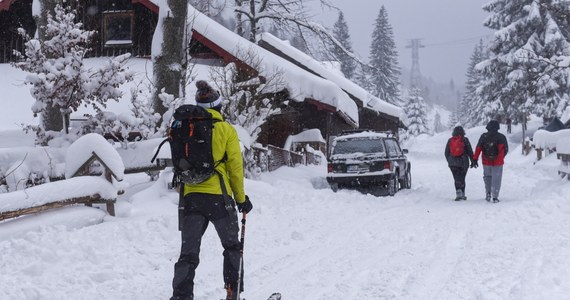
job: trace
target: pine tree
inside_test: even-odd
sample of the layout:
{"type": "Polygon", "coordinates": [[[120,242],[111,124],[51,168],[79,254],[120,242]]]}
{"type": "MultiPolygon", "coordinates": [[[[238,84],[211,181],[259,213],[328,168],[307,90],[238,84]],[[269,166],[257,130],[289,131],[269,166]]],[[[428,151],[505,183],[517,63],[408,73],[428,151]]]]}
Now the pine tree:
{"type": "Polygon", "coordinates": [[[485,112],[488,117],[496,117],[505,114],[514,119],[520,118],[522,111],[527,110],[540,115],[547,119],[557,116],[568,106],[570,70],[561,63],[570,57],[570,29],[567,17],[570,13],[570,8],[564,1],[544,0],[493,0],[482,8],[491,14],[486,20],[484,25],[497,31],[490,46],[491,56],[476,67],[483,71],[484,80],[479,92],[485,103],[485,112]]]}
{"type": "Polygon", "coordinates": [[[480,125],[487,121],[484,112],[484,103],[482,98],[477,94],[477,88],[483,83],[482,72],[476,69],[477,64],[488,58],[486,49],[481,39],[477,45],[476,45],[470,58],[470,62],[466,74],[466,85],[465,92],[458,105],[457,114],[458,121],[466,127],[470,127],[480,125]]]}
{"type": "MultiPolygon", "coordinates": [[[[334,23],[333,33],[336,39],[341,43],[346,51],[353,52],[351,44],[349,31],[348,26],[344,18],[343,12],[339,12],[338,20],[334,23]]],[[[356,65],[355,60],[344,51],[337,46],[333,46],[333,54],[341,64],[341,70],[347,79],[352,79],[355,73],[356,65]]]]}
{"type": "Polygon", "coordinates": [[[400,71],[397,59],[398,54],[396,48],[394,40],[392,27],[389,22],[386,9],[382,6],[375,22],[369,56],[371,69],[370,77],[373,88],[372,93],[381,99],[393,104],[399,105],[400,101],[399,88],[400,83],[399,79],[400,71]]]}
{"type": "Polygon", "coordinates": [[[428,133],[429,131],[427,127],[427,118],[426,114],[427,108],[426,104],[421,94],[421,90],[417,88],[413,88],[410,92],[404,110],[407,119],[408,125],[407,124],[409,135],[417,136],[424,133],[428,133]]]}

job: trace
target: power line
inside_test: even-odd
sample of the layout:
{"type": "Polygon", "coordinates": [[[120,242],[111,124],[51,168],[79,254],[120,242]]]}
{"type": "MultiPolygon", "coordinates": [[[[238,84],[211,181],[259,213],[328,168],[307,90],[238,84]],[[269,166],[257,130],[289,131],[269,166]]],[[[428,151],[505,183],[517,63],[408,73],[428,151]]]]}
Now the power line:
{"type": "Polygon", "coordinates": [[[492,34],[488,34],[486,35],[482,35],[468,38],[464,39],[454,40],[436,43],[426,44],[425,46],[427,47],[438,46],[455,45],[466,44],[466,43],[481,39],[482,38],[488,38],[492,37],[492,34]]]}

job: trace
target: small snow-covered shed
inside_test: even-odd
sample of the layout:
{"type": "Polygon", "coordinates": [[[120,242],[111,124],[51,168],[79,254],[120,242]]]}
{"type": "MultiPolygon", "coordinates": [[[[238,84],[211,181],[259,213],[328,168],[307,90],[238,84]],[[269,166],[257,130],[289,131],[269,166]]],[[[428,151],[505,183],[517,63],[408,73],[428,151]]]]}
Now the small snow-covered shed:
{"type": "Polygon", "coordinates": [[[307,145],[314,149],[318,150],[326,154],[326,142],[322,136],[320,130],[316,129],[309,129],[298,134],[289,136],[285,144],[284,149],[293,151],[298,152],[303,152],[303,151],[307,145]]]}
{"type": "Polygon", "coordinates": [[[110,183],[114,177],[117,181],[123,181],[124,173],[125,168],[121,157],[114,147],[105,140],[101,135],[94,133],[90,133],[81,137],[72,144],[67,150],[65,170],[65,177],[68,178],[85,175],[89,175],[93,173],[102,173],[110,183]]]}

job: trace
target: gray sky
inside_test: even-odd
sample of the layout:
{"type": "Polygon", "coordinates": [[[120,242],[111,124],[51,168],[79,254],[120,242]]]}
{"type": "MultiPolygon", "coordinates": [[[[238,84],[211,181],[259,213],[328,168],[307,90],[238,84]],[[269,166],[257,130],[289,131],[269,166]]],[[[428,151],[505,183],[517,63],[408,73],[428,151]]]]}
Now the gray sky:
{"type": "MultiPolygon", "coordinates": [[[[480,8],[490,0],[329,0],[343,11],[350,31],[354,51],[367,61],[369,52],[371,34],[375,20],[382,5],[387,9],[389,20],[393,28],[395,42],[400,56],[399,63],[402,68],[411,68],[411,50],[405,47],[411,38],[421,38],[425,48],[420,49],[420,69],[423,75],[444,83],[453,78],[456,84],[463,84],[465,80],[465,74],[469,59],[474,47],[480,39],[492,35],[493,31],[481,25],[488,14],[480,8]]],[[[338,18],[338,12],[329,11],[314,17],[330,28],[338,18]]],[[[314,0],[313,4],[319,1],[314,0]]]]}

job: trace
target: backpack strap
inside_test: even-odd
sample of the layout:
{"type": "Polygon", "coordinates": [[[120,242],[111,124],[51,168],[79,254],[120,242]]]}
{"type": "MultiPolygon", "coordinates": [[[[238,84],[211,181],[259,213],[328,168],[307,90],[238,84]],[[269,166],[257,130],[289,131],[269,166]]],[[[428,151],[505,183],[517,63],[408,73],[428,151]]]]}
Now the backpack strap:
{"type": "Polygon", "coordinates": [[[232,199],[229,195],[224,181],[223,176],[220,171],[219,172],[216,168],[219,164],[227,161],[227,153],[225,153],[222,159],[216,163],[214,169],[217,174],[219,178],[223,198],[224,198],[225,207],[227,211],[232,212],[233,210],[233,203],[232,199]]]}
{"type": "Polygon", "coordinates": [[[170,140],[171,139],[167,138],[163,140],[159,145],[157,150],[151,160],[151,163],[154,163],[154,161],[159,153],[161,148],[166,142],[170,140]]]}

